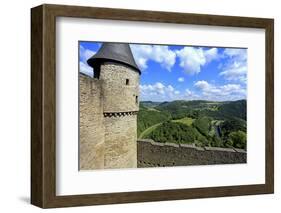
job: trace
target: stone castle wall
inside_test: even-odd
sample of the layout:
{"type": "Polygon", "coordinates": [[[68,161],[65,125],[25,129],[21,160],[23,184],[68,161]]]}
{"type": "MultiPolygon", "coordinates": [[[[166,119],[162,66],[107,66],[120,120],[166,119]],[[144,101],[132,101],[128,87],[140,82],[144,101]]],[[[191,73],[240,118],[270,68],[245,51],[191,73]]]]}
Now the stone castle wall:
{"type": "Polygon", "coordinates": [[[107,62],[101,65],[100,79],[104,82],[103,86],[104,108],[104,112],[125,112],[138,111],[139,107],[139,103],[136,100],[136,96],[139,96],[139,73],[128,66],[112,62],[107,62]],[[126,85],[126,79],[128,79],[128,85],[126,85]]]}
{"type": "Polygon", "coordinates": [[[199,165],[222,164],[247,163],[247,155],[246,151],[238,149],[234,149],[213,147],[197,147],[190,145],[185,144],[179,145],[180,144],[162,143],[158,143],[148,139],[146,139],[137,141],[138,159],[138,168],[151,167],[163,167],[176,166],[199,165]]]}
{"type": "Polygon", "coordinates": [[[134,112],[134,114],[120,115],[112,115],[112,117],[105,117],[105,130],[106,128],[105,137],[105,142],[106,140],[105,147],[106,150],[105,155],[105,168],[137,168],[137,145],[136,141],[137,131],[137,116],[134,112]]]}
{"type": "Polygon", "coordinates": [[[80,134],[80,169],[100,169],[104,167],[104,155],[105,149],[104,138],[105,138],[104,134],[105,130],[104,125],[103,108],[102,85],[102,81],[96,80],[98,79],[93,79],[85,75],[80,74],[79,82],[80,86],[80,124],[79,128],[80,134]]]}
{"type": "Polygon", "coordinates": [[[116,168],[137,168],[137,112],[139,108],[139,102],[138,98],[139,92],[139,73],[128,66],[111,62],[107,62],[101,65],[100,72],[100,78],[96,79],[80,74],[80,169],[93,169],[116,168]]]}

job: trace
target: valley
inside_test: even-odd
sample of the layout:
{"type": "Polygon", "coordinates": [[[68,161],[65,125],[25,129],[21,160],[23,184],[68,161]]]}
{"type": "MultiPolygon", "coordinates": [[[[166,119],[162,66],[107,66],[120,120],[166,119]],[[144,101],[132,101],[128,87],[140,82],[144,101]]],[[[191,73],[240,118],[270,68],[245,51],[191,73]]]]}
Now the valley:
{"type": "Polygon", "coordinates": [[[233,148],[237,148],[246,150],[247,146],[247,127],[246,120],[247,104],[246,100],[230,101],[219,102],[202,100],[188,101],[181,101],[163,102],[144,101],[140,103],[140,109],[138,115],[138,139],[150,139],[162,143],[191,144],[200,147],[212,147],[233,148]]]}

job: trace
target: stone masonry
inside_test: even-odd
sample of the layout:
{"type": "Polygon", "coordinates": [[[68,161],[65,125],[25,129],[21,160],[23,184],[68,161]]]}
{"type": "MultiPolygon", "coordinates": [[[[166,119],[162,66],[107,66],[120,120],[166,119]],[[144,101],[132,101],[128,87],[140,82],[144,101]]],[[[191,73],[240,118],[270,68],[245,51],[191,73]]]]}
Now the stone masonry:
{"type": "Polygon", "coordinates": [[[80,74],[80,169],[85,170],[113,168],[137,168],[137,113],[139,109],[139,102],[138,98],[139,92],[139,73],[129,66],[114,62],[103,62],[100,67],[100,74],[99,79],[93,78],[80,74]]]}
{"type": "Polygon", "coordinates": [[[98,79],[93,79],[85,75],[80,74],[80,131],[80,168],[81,170],[94,168],[99,169],[104,168],[104,156],[105,146],[104,144],[105,132],[103,114],[103,98],[101,94],[102,88],[102,81],[96,80],[98,79]]]}
{"type": "Polygon", "coordinates": [[[137,141],[138,151],[138,168],[151,167],[167,167],[176,166],[199,165],[224,164],[247,163],[247,153],[245,150],[229,148],[209,147],[197,147],[193,145],[185,144],[162,143],[156,142],[150,139],[140,139],[137,141]]]}

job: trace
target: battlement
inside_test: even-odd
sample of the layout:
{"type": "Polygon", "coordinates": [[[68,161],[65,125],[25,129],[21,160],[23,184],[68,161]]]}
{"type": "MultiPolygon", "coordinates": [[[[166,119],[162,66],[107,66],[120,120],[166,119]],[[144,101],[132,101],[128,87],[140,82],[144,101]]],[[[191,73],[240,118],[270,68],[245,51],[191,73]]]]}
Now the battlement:
{"type": "Polygon", "coordinates": [[[137,141],[138,149],[138,167],[157,167],[176,166],[199,165],[222,164],[226,164],[247,163],[247,153],[245,150],[233,148],[209,147],[197,147],[193,144],[185,144],[163,143],[156,142],[150,139],[140,139],[137,141]]]}

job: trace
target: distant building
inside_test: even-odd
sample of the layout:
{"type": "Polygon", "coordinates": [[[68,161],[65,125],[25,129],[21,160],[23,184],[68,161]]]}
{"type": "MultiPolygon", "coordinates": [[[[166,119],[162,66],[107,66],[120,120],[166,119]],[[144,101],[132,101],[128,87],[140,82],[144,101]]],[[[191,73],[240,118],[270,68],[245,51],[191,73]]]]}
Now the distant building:
{"type": "Polygon", "coordinates": [[[96,54],[91,57],[87,62],[93,68],[94,78],[85,75],[80,73],[80,163],[80,169],[84,170],[113,168],[137,168],[137,114],[139,110],[139,80],[141,72],[135,62],[129,44],[104,43],[96,54]]]}

